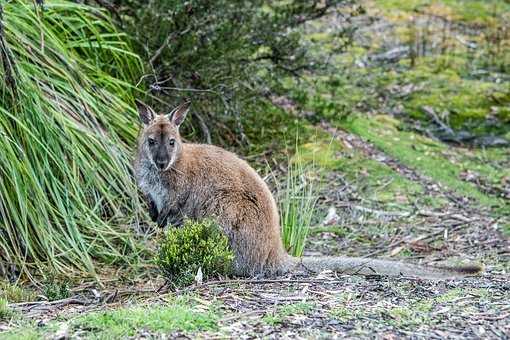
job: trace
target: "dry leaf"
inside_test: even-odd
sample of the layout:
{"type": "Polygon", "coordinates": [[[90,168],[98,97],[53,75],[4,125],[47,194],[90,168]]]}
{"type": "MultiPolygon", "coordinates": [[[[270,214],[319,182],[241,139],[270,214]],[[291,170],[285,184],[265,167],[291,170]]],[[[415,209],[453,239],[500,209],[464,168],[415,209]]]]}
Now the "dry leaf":
{"type": "Polygon", "coordinates": [[[398,246],[400,247],[393,248],[390,253],[389,255],[392,256],[394,256],[401,252],[405,247],[406,246],[398,246]]]}
{"type": "Polygon", "coordinates": [[[201,267],[199,267],[199,268],[196,275],[195,275],[194,279],[197,285],[201,285],[203,281],[203,275],[201,267]]]}

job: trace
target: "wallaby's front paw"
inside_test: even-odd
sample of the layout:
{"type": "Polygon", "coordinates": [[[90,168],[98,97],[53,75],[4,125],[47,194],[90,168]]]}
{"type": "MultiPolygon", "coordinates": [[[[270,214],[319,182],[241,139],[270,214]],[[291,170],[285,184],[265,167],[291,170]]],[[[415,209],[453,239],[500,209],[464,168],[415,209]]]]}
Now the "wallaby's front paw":
{"type": "Polygon", "coordinates": [[[156,222],[159,228],[163,228],[167,226],[168,220],[167,215],[160,214],[157,218],[157,220],[156,222]]]}
{"type": "Polygon", "coordinates": [[[183,217],[175,214],[176,215],[169,215],[169,218],[168,223],[170,223],[173,227],[178,228],[182,227],[184,223],[183,217]]]}
{"type": "Polygon", "coordinates": [[[150,217],[153,222],[156,222],[158,218],[158,211],[155,203],[151,200],[149,200],[148,204],[149,210],[148,212],[150,217]]]}

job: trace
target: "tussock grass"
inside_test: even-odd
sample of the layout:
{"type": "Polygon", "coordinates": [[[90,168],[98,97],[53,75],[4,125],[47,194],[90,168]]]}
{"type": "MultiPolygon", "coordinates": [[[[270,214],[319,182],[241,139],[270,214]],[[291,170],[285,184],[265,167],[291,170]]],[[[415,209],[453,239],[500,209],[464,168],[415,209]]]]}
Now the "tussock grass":
{"type": "Polygon", "coordinates": [[[319,190],[317,178],[313,178],[317,173],[314,162],[307,164],[301,161],[289,162],[286,180],[281,189],[280,187],[279,202],[280,220],[282,231],[282,237],[285,248],[290,255],[297,256],[302,255],[313,217],[314,216],[317,203],[319,190]]]}
{"type": "Polygon", "coordinates": [[[14,284],[7,281],[0,280],[0,299],[4,299],[11,303],[15,303],[28,301],[32,301],[36,299],[36,294],[33,290],[27,289],[17,284],[14,284]]]}
{"type": "Polygon", "coordinates": [[[1,297],[0,298],[0,321],[6,319],[8,319],[12,314],[12,310],[9,308],[7,300],[1,297]]]}
{"type": "Polygon", "coordinates": [[[131,82],[140,71],[140,61],[132,52],[123,35],[117,32],[105,13],[94,8],[67,1],[47,1],[43,9],[29,2],[13,1],[3,5],[3,15],[0,45],[3,65],[0,71],[3,80],[0,84],[0,188],[0,272],[14,267],[16,272],[45,274],[49,272],[70,274],[77,273],[95,274],[94,259],[110,264],[130,261],[126,254],[136,255],[134,243],[125,222],[137,209],[136,189],[130,176],[130,149],[134,142],[136,131],[136,114],[132,108],[131,82]]]}

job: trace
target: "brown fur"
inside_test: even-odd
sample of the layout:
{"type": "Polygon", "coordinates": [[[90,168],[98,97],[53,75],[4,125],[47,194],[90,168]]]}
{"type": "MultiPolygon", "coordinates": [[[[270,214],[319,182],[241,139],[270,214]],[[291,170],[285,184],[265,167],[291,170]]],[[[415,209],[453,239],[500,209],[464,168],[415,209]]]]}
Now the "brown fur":
{"type": "Polygon", "coordinates": [[[234,154],[216,146],[199,144],[183,143],[178,128],[187,113],[188,107],[182,106],[176,109],[172,115],[155,115],[150,109],[139,106],[139,112],[145,125],[139,139],[137,157],[135,163],[135,172],[140,189],[147,197],[153,210],[152,214],[161,226],[167,223],[167,219],[175,225],[179,225],[184,218],[197,219],[211,217],[216,219],[228,237],[235,256],[235,274],[242,276],[282,274],[291,271],[303,271],[318,272],[328,269],[344,273],[367,275],[379,274],[396,276],[400,275],[436,279],[476,274],[482,269],[477,266],[446,268],[429,267],[384,260],[340,257],[305,257],[301,259],[293,258],[286,253],[281,241],[278,211],[273,196],[265,183],[249,165],[234,154]],[[159,148],[166,147],[168,152],[168,165],[160,170],[152,158],[156,157],[147,144],[149,138],[159,138],[162,144],[174,138],[175,143],[172,147],[159,144],[159,148]]]}

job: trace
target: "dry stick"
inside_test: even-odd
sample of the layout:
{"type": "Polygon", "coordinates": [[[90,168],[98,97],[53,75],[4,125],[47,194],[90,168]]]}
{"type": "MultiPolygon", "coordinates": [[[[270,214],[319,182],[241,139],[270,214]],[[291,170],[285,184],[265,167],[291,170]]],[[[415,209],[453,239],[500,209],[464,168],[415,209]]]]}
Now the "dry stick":
{"type": "Polygon", "coordinates": [[[23,307],[28,307],[30,310],[38,307],[45,306],[52,307],[50,306],[62,307],[71,304],[86,305],[91,304],[91,302],[77,299],[78,298],[73,297],[69,298],[63,299],[49,302],[50,301],[44,301],[26,302],[10,304],[9,303],[9,307],[14,308],[19,308],[23,309],[23,307]]]}
{"type": "Polygon", "coordinates": [[[211,134],[205,122],[203,117],[197,112],[195,110],[194,115],[197,117],[199,124],[200,127],[208,144],[212,144],[212,141],[211,134]]]}
{"type": "Polygon", "coordinates": [[[74,298],[66,298],[64,299],[52,301],[35,301],[25,302],[15,303],[9,304],[9,307],[17,307],[30,306],[35,305],[33,306],[42,305],[49,305],[61,303],[65,302],[71,299],[78,300],[74,298]]]}
{"type": "Polygon", "coordinates": [[[321,283],[336,284],[343,283],[343,281],[337,280],[313,279],[263,279],[259,280],[247,279],[233,279],[235,280],[212,281],[206,282],[196,286],[188,287],[179,292],[186,292],[191,290],[195,290],[199,288],[204,288],[208,286],[218,286],[234,284],[261,284],[284,283],[321,283]]]}
{"type": "MultiPolygon", "coordinates": [[[[64,306],[70,304],[82,304],[80,305],[94,304],[94,302],[92,301],[81,300],[75,297],[72,297],[53,301],[38,301],[24,302],[9,304],[9,307],[17,308],[18,307],[29,307],[34,308],[40,306],[64,306]]],[[[104,290],[103,295],[107,293],[105,301],[110,302],[110,303],[115,301],[108,301],[113,297],[115,298],[127,295],[139,295],[144,294],[157,293],[156,289],[127,289],[125,290],[105,291],[104,290]]]]}
{"type": "MultiPolygon", "coordinates": [[[[466,222],[457,222],[446,225],[444,223],[440,223],[429,226],[430,227],[439,227],[444,226],[452,228],[450,231],[456,231],[466,222]]],[[[432,238],[437,236],[443,233],[445,229],[443,229],[427,235],[425,235],[415,240],[415,241],[419,241],[432,238]]],[[[382,249],[375,251],[361,257],[365,258],[368,257],[372,257],[376,255],[378,255],[387,251],[387,249],[382,249]]],[[[392,248],[396,246],[400,245],[406,242],[406,240],[402,239],[400,241],[393,243],[388,246],[388,248],[392,248]]]]}
{"type": "Polygon", "coordinates": [[[156,61],[163,52],[164,50],[169,44],[171,40],[179,36],[181,36],[187,33],[191,30],[192,27],[190,27],[185,30],[181,32],[176,33],[174,32],[168,35],[165,40],[163,44],[156,50],[155,54],[151,57],[149,61],[151,65],[156,61]]]}
{"type": "Polygon", "coordinates": [[[506,313],[498,316],[483,316],[479,314],[476,316],[479,318],[490,321],[496,321],[508,318],[510,317],[510,313],[506,313]]]}
{"type": "Polygon", "coordinates": [[[157,49],[155,53],[150,59],[150,64],[153,64],[156,59],[160,56],[166,47],[167,47],[174,35],[173,34],[169,34],[166,38],[163,44],[157,49]]]}

